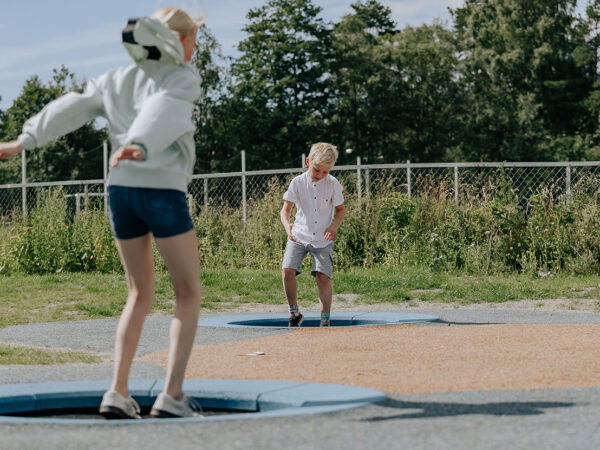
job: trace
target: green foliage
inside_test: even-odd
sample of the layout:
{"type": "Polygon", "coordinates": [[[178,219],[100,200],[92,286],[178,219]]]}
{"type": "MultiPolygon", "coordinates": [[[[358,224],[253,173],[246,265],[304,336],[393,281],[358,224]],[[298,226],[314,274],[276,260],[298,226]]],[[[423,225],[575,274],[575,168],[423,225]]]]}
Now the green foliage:
{"type": "Polygon", "coordinates": [[[464,57],[461,62],[460,79],[467,95],[467,112],[461,116],[465,157],[475,160],[553,160],[559,156],[549,151],[548,142],[565,135],[573,136],[578,132],[590,132],[581,127],[580,119],[584,114],[583,103],[592,90],[592,80],[586,71],[586,57],[578,57],[586,47],[585,38],[576,24],[574,14],[575,0],[541,0],[533,2],[518,0],[504,0],[486,1],[466,0],[463,6],[453,11],[459,47],[464,57]]]}
{"type": "Polygon", "coordinates": [[[323,135],[323,116],[327,103],[327,91],[324,79],[327,75],[329,47],[329,33],[323,20],[318,15],[321,9],[310,0],[269,0],[265,5],[249,11],[247,15],[249,23],[242,29],[249,35],[237,46],[242,55],[233,62],[232,73],[237,83],[232,87],[231,102],[233,107],[235,130],[239,137],[241,148],[247,150],[249,167],[256,164],[281,167],[292,160],[296,160],[299,149],[306,149],[319,136],[323,135]]]}
{"type": "MultiPolygon", "coordinates": [[[[465,114],[471,114],[465,110],[465,91],[456,80],[459,63],[456,39],[452,32],[438,23],[413,28],[409,26],[395,35],[390,43],[386,45],[391,51],[391,62],[395,70],[384,83],[396,88],[395,98],[388,98],[388,101],[397,103],[398,115],[395,119],[391,115],[388,129],[381,131],[392,136],[397,135],[396,142],[386,144],[397,149],[390,161],[409,159],[416,162],[423,161],[441,161],[454,159],[457,147],[464,143],[460,141],[461,120],[465,114]],[[401,154],[399,148],[404,149],[401,154]]],[[[377,116],[387,117],[391,112],[379,109],[377,116]]],[[[384,90],[382,97],[386,95],[384,90]]]]}
{"type": "Polygon", "coordinates": [[[195,138],[197,159],[195,171],[204,173],[209,172],[226,172],[239,169],[239,155],[238,134],[231,132],[236,120],[236,115],[227,99],[227,93],[231,86],[231,79],[220,45],[216,39],[206,27],[202,26],[199,31],[196,47],[191,63],[196,67],[201,75],[201,95],[193,114],[193,119],[196,126],[195,138]],[[235,160],[230,158],[235,155],[235,160]]]}
{"type": "MultiPolygon", "coordinates": [[[[533,277],[528,274],[503,274],[499,276],[470,276],[404,265],[400,268],[395,266],[385,266],[369,268],[355,267],[335,272],[333,281],[335,294],[334,305],[335,309],[344,309],[347,300],[354,306],[374,304],[384,302],[410,302],[417,299],[428,302],[472,304],[481,302],[502,303],[516,300],[539,299],[538,306],[542,305],[544,299],[566,299],[574,308],[583,299],[588,304],[597,301],[600,291],[596,275],[572,275],[556,273],[543,277],[533,277]],[[353,294],[350,299],[344,294],[353,294]]],[[[18,324],[79,320],[102,317],[119,317],[127,292],[127,287],[123,275],[115,273],[104,274],[96,273],[69,273],[38,275],[14,274],[2,277],[2,288],[0,292],[0,328],[18,324]]],[[[203,287],[202,313],[277,304],[284,311],[285,301],[281,284],[281,271],[277,269],[227,269],[211,267],[200,270],[203,287]]],[[[156,279],[157,291],[152,313],[173,314],[174,305],[172,289],[162,290],[171,283],[167,274],[159,273],[156,279]]],[[[315,308],[318,304],[318,291],[312,276],[305,274],[297,278],[299,299],[302,306],[315,308]]],[[[19,356],[8,351],[8,363],[19,356]]]]}
{"type": "Polygon", "coordinates": [[[2,344],[0,347],[0,365],[8,365],[12,364],[27,365],[46,365],[72,363],[97,363],[101,362],[101,358],[95,355],[86,353],[66,350],[52,350],[46,349],[2,344]]]}
{"type": "MultiPolygon", "coordinates": [[[[97,130],[91,122],[73,132],[60,138],[44,147],[27,153],[27,181],[60,181],[76,179],[97,179],[103,177],[102,159],[102,141],[108,138],[105,130],[97,130]]],[[[53,79],[45,86],[37,76],[33,76],[26,81],[21,93],[4,115],[0,136],[1,141],[13,140],[18,137],[26,120],[41,111],[47,103],[71,91],[81,92],[84,88],[75,81],[75,75],[62,66],[59,70],[55,69],[53,79]]],[[[21,158],[12,158],[0,164],[0,184],[21,182],[21,158]]]]}
{"type": "MultiPolygon", "coordinates": [[[[364,163],[464,161],[522,161],[600,159],[600,83],[598,76],[600,41],[600,2],[590,0],[582,18],[575,13],[576,0],[467,0],[452,12],[450,23],[433,22],[416,27],[399,28],[384,1],[362,0],[351,3],[350,12],[336,22],[326,22],[313,0],[268,0],[261,6],[249,10],[238,57],[224,59],[219,43],[206,27],[201,28],[193,63],[200,71],[202,96],[192,117],[196,125],[197,173],[239,171],[239,151],[246,150],[249,170],[298,166],[298,155],[315,142],[328,140],[342,149],[354,148],[353,156],[340,153],[338,164],[352,163],[358,154],[364,163]]],[[[28,155],[28,181],[98,178],[102,175],[100,146],[107,135],[90,124],[28,155]]],[[[45,86],[36,75],[28,79],[15,103],[0,115],[0,140],[15,139],[24,121],[57,96],[82,89],[72,73],[62,66],[45,86]]],[[[13,158],[0,162],[0,184],[20,182],[20,160],[13,158]]]]}
{"type": "MultiPolygon", "coordinates": [[[[239,169],[238,150],[247,149],[249,168],[290,167],[299,151],[318,141],[330,141],[342,148],[351,148],[367,163],[410,161],[499,161],[597,159],[600,136],[600,102],[598,76],[598,1],[591,2],[583,19],[574,15],[575,0],[544,0],[533,2],[518,0],[467,1],[453,12],[451,27],[437,21],[418,27],[398,29],[387,6],[375,0],[358,1],[351,5],[352,11],[336,23],[325,24],[319,16],[320,10],[309,0],[272,0],[248,13],[247,38],[238,46],[242,56],[232,61],[231,82],[223,96],[207,110],[214,126],[203,132],[212,135],[206,146],[210,160],[202,162],[205,168],[239,169]]],[[[354,159],[341,152],[339,164],[351,163],[354,159]]]]}
{"type": "Polygon", "coordinates": [[[39,198],[37,205],[26,218],[14,215],[12,224],[4,231],[9,237],[9,241],[2,246],[0,252],[2,259],[0,272],[17,270],[32,274],[72,271],[93,271],[108,272],[120,270],[120,262],[107,221],[102,210],[83,211],[76,217],[69,215],[62,189],[46,192],[39,198]]]}
{"type": "MultiPolygon", "coordinates": [[[[382,141],[388,132],[390,136],[396,136],[398,123],[400,97],[405,93],[389,69],[395,62],[391,59],[392,39],[396,29],[391,17],[390,9],[370,0],[364,4],[356,3],[352,5],[355,13],[344,16],[340,22],[334,25],[332,36],[331,73],[329,84],[332,93],[329,114],[331,121],[330,132],[332,140],[345,148],[352,148],[366,161],[378,154],[384,146],[389,147],[389,142],[382,141]]],[[[399,152],[395,151],[390,156],[398,156],[399,152]]]]}
{"type": "MultiPolygon", "coordinates": [[[[570,206],[566,206],[564,198],[554,198],[550,188],[532,196],[524,204],[520,202],[503,172],[488,186],[479,199],[456,204],[443,187],[424,187],[420,196],[411,198],[384,187],[367,198],[358,199],[355,194],[347,194],[345,204],[347,213],[335,243],[334,262],[337,271],[357,267],[424,267],[435,272],[448,271],[475,275],[490,274],[524,273],[530,276],[552,273],[594,274],[600,270],[600,186],[594,177],[580,176],[572,186],[570,206]]],[[[69,212],[62,190],[57,189],[41,197],[27,217],[13,216],[10,224],[0,227],[0,274],[20,273],[37,274],[67,272],[122,272],[121,266],[104,210],[91,208],[75,216],[69,212]]],[[[239,207],[209,205],[197,208],[193,216],[202,266],[214,268],[250,268],[258,270],[278,270],[287,238],[279,219],[282,195],[289,180],[272,179],[262,198],[249,199],[245,227],[239,207]]],[[[85,310],[91,316],[108,314],[119,305],[104,305],[98,310],[85,310]]],[[[159,274],[167,274],[158,250],[154,247],[155,267],[159,274]]],[[[168,279],[162,292],[168,295],[168,279]]]]}

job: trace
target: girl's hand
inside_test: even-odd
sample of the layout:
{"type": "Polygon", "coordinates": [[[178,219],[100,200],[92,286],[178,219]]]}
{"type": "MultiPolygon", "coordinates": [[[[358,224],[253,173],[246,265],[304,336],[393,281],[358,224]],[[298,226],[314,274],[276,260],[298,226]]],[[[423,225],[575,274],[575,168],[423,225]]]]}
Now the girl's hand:
{"type": "Polygon", "coordinates": [[[143,153],[141,149],[137,146],[124,146],[116,150],[110,159],[110,167],[118,167],[119,162],[122,160],[139,160],[143,158],[143,153]]]}
{"type": "Polygon", "coordinates": [[[12,156],[17,154],[21,152],[23,148],[19,141],[15,141],[11,142],[5,143],[0,143],[0,158],[4,158],[12,156]]]}

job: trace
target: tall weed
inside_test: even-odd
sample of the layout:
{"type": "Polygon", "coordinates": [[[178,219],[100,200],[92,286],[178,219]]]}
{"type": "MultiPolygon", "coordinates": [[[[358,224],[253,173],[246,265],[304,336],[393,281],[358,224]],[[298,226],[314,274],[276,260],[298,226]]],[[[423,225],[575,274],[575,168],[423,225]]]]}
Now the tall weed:
{"type": "MultiPolygon", "coordinates": [[[[381,184],[369,198],[358,198],[355,191],[346,194],[346,217],[339,231],[334,250],[334,268],[386,266],[393,268],[412,267],[477,275],[518,272],[536,276],[540,273],[563,272],[577,274],[597,274],[600,270],[600,187],[590,179],[573,186],[570,206],[566,206],[566,198],[553,198],[552,189],[543,190],[523,201],[501,175],[499,179],[480,192],[468,191],[458,204],[443,186],[422,189],[418,196],[410,198],[390,186],[381,184]]],[[[76,216],[69,215],[63,191],[56,189],[42,196],[26,218],[14,213],[6,225],[0,226],[0,274],[15,272],[42,273],[69,271],[94,271],[109,272],[122,270],[108,221],[103,210],[91,209],[76,216]]],[[[202,266],[206,267],[272,269],[279,267],[287,238],[279,219],[283,193],[287,187],[287,181],[272,180],[263,197],[249,200],[245,226],[239,208],[216,204],[196,206],[193,216],[202,266]]],[[[164,265],[155,246],[156,270],[165,271],[164,265]]]]}

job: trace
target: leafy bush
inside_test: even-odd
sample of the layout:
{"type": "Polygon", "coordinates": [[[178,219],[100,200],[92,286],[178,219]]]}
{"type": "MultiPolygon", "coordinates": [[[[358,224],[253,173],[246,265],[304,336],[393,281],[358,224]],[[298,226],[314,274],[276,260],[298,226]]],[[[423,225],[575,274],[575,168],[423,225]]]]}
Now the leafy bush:
{"type": "MultiPolygon", "coordinates": [[[[359,199],[354,192],[346,195],[346,217],[335,244],[334,261],[337,270],[360,266],[423,267],[436,271],[458,272],[476,275],[520,272],[535,276],[540,273],[563,271],[578,274],[594,274],[600,271],[600,186],[592,180],[583,180],[573,187],[571,204],[567,206],[564,198],[553,198],[551,191],[542,191],[523,202],[519,201],[506,180],[500,180],[493,195],[472,195],[458,205],[442,188],[430,188],[417,197],[410,198],[391,189],[381,189],[369,199],[359,199]]],[[[108,221],[103,209],[90,209],[73,217],[69,215],[65,198],[58,188],[42,196],[26,218],[14,213],[7,224],[0,227],[0,274],[13,272],[42,273],[69,271],[122,271],[108,221]]],[[[210,204],[195,208],[193,214],[201,262],[204,267],[272,269],[279,267],[287,238],[278,218],[286,182],[272,181],[262,199],[249,199],[247,220],[244,226],[239,208],[210,204]]],[[[156,270],[165,271],[164,265],[155,246],[156,270]]]]}
{"type": "Polygon", "coordinates": [[[120,269],[119,257],[113,242],[110,228],[102,210],[83,211],[76,217],[69,217],[65,199],[61,189],[49,191],[42,195],[27,217],[14,216],[11,224],[5,232],[11,236],[10,244],[6,245],[0,254],[10,270],[18,270],[28,273],[45,273],[67,271],[93,271],[108,272],[120,269]]]}

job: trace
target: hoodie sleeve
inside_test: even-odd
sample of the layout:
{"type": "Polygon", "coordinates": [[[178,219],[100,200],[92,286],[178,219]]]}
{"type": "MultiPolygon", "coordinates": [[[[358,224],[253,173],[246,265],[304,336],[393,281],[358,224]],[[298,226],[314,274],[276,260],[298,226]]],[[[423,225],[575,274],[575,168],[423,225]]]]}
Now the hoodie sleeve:
{"type": "Polygon", "coordinates": [[[196,101],[200,95],[200,82],[198,76],[191,71],[186,69],[169,76],[164,87],[144,100],[140,111],[128,130],[127,142],[131,144],[138,144],[145,152],[145,159],[149,158],[165,149],[183,135],[194,131],[195,127],[192,121],[192,114],[196,101]]]}
{"type": "Polygon", "coordinates": [[[104,114],[104,110],[101,91],[102,77],[96,80],[91,80],[87,83],[85,91],[81,93],[71,92],[49,103],[36,115],[27,120],[24,124],[22,134],[17,138],[25,149],[30,150],[43,146],[54,140],[79,128],[88,122],[104,114]]]}

